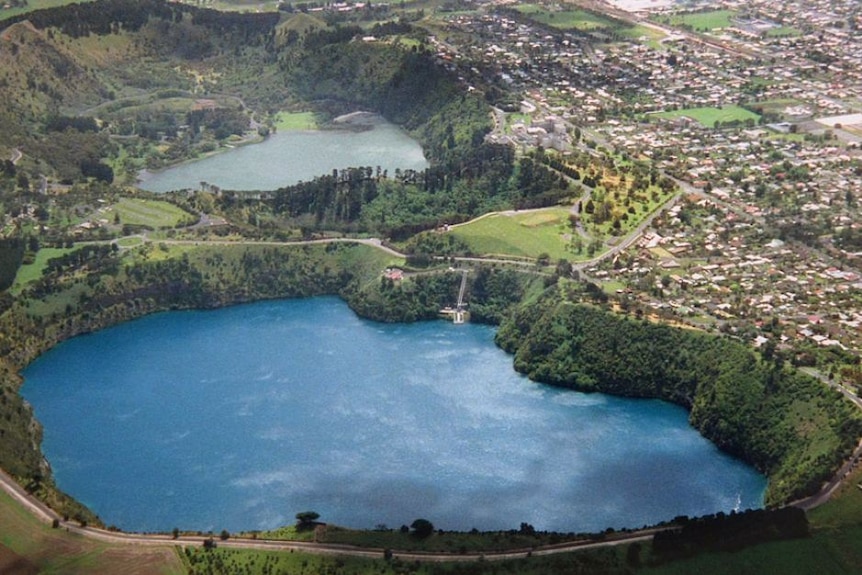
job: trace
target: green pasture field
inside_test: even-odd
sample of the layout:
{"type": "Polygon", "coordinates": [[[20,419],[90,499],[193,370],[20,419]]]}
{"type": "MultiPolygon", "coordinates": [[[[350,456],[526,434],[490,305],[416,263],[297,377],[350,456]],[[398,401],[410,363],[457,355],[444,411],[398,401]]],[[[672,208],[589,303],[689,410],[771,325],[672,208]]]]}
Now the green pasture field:
{"type": "Polygon", "coordinates": [[[139,225],[154,228],[171,228],[183,224],[189,224],[194,223],[195,217],[169,202],[154,200],[122,198],[118,203],[114,204],[105,212],[104,217],[110,221],[118,214],[121,224],[139,225]]]}
{"type": "Polygon", "coordinates": [[[275,127],[277,131],[313,130],[317,128],[317,123],[313,112],[283,112],[277,114],[275,120],[275,127]]]}
{"type": "Polygon", "coordinates": [[[736,16],[736,12],[729,10],[717,10],[705,12],[675,15],[670,18],[670,24],[675,26],[686,25],[690,26],[694,31],[710,31],[716,29],[728,27],[732,25],[732,18],[736,16]]]}
{"type": "Polygon", "coordinates": [[[573,255],[567,248],[569,241],[564,235],[571,233],[568,218],[570,212],[568,208],[559,207],[536,211],[506,214],[499,213],[480,218],[452,229],[451,233],[466,243],[475,254],[536,258],[542,254],[548,254],[552,260],[563,259],[572,259],[573,255]]]}
{"type": "Polygon", "coordinates": [[[653,115],[655,116],[665,118],[689,117],[707,127],[714,127],[716,122],[731,122],[735,120],[742,121],[751,119],[757,122],[761,116],[734,104],[720,108],[710,107],[695,108],[664,112],[653,115]]]}
{"type": "Polygon", "coordinates": [[[539,23],[563,30],[569,30],[574,29],[586,31],[612,27],[613,23],[609,20],[598,15],[582,10],[573,10],[551,11],[535,4],[516,5],[518,11],[539,23]]]}
{"type": "Polygon", "coordinates": [[[510,133],[513,125],[517,123],[521,123],[528,127],[531,125],[532,117],[528,114],[517,112],[507,113],[505,117],[506,117],[506,131],[510,133]]]}
{"type": "Polygon", "coordinates": [[[273,12],[277,10],[279,2],[258,0],[210,0],[207,2],[197,2],[185,0],[185,3],[196,5],[203,5],[208,8],[228,12],[273,12]]]}
{"type": "Polygon", "coordinates": [[[15,281],[11,289],[12,295],[18,295],[26,284],[41,278],[48,261],[53,258],[62,256],[74,250],[74,248],[42,248],[36,253],[34,263],[22,265],[18,270],[15,281]]]}
{"type": "Polygon", "coordinates": [[[615,31],[624,38],[638,42],[642,42],[646,45],[655,49],[661,49],[660,41],[666,37],[666,34],[659,30],[646,26],[638,24],[630,27],[621,27],[615,31]]]}
{"type": "Polygon", "coordinates": [[[186,572],[175,550],[170,546],[151,547],[109,544],[95,541],[43,524],[12,499],[5,491],[0,491],[0,572],[25,574],[36,573],[74,575],[119,573],[134,573],[138,575],[182,575],[186,572]]]}
{"type": "Polygon", "coordinates": [[[392,564],[382,562],[382,552],[380,560],[358,558],[343,556],[338,558],[319,556],[303,553],[284,553],[268,551],[224,549],[217,548],[211,551],[206,551],[201,548],[191,548],[181,554],[189,575],[207,575],[211,573],[247,573],[251,574],[276,573],[294,573],[317,574],[334,573],[375,574],[385,575],[398,573],[392,564]]]}

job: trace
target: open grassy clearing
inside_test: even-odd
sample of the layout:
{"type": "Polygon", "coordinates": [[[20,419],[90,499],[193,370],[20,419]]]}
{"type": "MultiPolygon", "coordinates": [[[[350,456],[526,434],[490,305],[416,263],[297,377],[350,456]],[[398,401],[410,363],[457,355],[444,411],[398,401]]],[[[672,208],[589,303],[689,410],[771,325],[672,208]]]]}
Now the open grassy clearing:
{"type": "Polygon", "coordinates": [[[660,30],[639,24],[634,26],[617,28],[616,31],[622,38],[641,43],[654,49],[662,49],[661,42],[667,35],[660,30]]]}
{"type": "Polygon", "coordinates": [[[493,214],[454,228],[450,233],[466,243],[475,254],[535,258],[545,253],[553,259],[573,259],[574,254],[569,250],[571,229],[568,220],[569,208],[559,207],[536,211],[506,214],[493,214]]]}
{"type": "Polygon", "coordinates": [[[14,501],[4,492],[0,492],[0,573],[36,573],[74,575],[110,575],[122,573],[141,575],[179,575],[186,572],[175,550],[171,547],[145,547],[125,545],[114,545],[93,541],[41,523],[14,501]]]}
{"type": "Polygon", "coordinates": [[[41,248],[35,255],[35,260],[31,263],[22,265],[19,269],[14,283],[10,291],[15,295],[19,295],[25,285],[41,277],[48,261],[52,258],[59,257],[71,252],[75,248],[41,248]]]}
{"type": "Polygon", "coordinates": [[[115,217],[119,216],[119,223],[157,228],[169,228],[184,224],[192,224],[196,218],[178,207],[168,202],[153,200],[122,198],[119,202],[109,207],[102,216],[113,222],[115,217]]]}
{"type": "Polygon", "coordinates": [[[313,112],[280,112],[276,115],[275,122],[275,127],[277,131],[308,130],[312,130],[317,128],[317,123],[313,112]]]}
{"type": "Polygon", "coordinates": [[[227,12],[275,12],[278,8],[279,2],[274,1],[254,0],[205,0],[201,2],[187,0],[184,2],[190,4],[227,12]]]}
{"type": "Polygon", "coordinates": [[[516,5],[517,10],[539,23],[563,30],[575,29],[580,30],[592,30],[606,28],[613,26],[611,21],[598,15],[580,9],[551,11],[543,7],[533,4],[516,5]]]}
{"type": "Polygon", "coordinates": [[[761,109],[765,112],[775,112],[780,113],[787,108],[797,106],[801,104],[801,101],[791,98],[779,98],[775,99],[763,100],[748,103],[749,106],[755,109],[761,109]]]}
{"type": "Polygon", "coordinates": [[[315,574],[334,573],[374,574],[385,575],[399,573],[393,565],[379,560],[354,558],[345,556],[336,558],[318,556],[302,553],[283,553],[266,551],[221,549],[206,551],[200,548],[194,548],[183,552],[183,561],[186,565],[190,575],[201,575],[213,573],[247,573],[251,574],[276,573],[296,573],[315,574]]]}
{"type": "Polygon", "coordinates": [[[760,116],[744,108],[734,105],[730,105],[719,108],[713,107],[705,107],[671,111],[654,114],[652,116],[664,118],[669,118],[688,117],[698,122],[707,127],[714,127],[717,122],[724,123],[737,121],[738,122],[744,122],[750,119],[756,122],[760,119],[760,116]]]}
{"type": "Polygon", "coordinates": [[[674,15],[667,19],[671,25],[676,26],[690,27],[693,31],[709,31],[721,28],[725,28],[732,25],[732,20],[736,15],[736,11],[726,10],[717,10],[713,11],[674,15]]]}

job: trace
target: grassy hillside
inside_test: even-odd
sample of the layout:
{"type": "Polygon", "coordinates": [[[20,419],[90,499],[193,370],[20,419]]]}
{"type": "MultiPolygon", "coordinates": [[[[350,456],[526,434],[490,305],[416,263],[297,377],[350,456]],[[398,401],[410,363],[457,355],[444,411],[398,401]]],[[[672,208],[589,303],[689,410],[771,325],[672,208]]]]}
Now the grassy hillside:
{"type": "Polygon", "coordinates": [[[73,535],[40,522],[15,502],[4,492],[0,491],[0,574],[28,575],[40,573],[61,573],[67,575],[79,575],[134,573],[138,575],[180,575],[186,572],[176,551],[169,546],[151,548],[122,545],[110,545],[73,535]]]}
{"type": "Polygon", "coordinates": [[[61,106],[72,107],[93,105],[106,95],[100,80],[76,55],[46,31],[38,29],[28,22],[20,22],[7,27],[0,32],[0,101],[4,102],[0,108],[0,117],[16,128],[0,136],[6,144],[12,138],[21,138],[26,135],[27,128],[44,119],[47,114],[61,106]]]}

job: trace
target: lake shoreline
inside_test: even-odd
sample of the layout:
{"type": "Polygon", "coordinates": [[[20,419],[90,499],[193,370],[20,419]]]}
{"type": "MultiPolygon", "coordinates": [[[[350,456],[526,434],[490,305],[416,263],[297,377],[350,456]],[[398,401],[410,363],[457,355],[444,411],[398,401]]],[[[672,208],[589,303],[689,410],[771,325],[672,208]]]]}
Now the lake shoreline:
{"type": "Polygon", "coordinates": [[[352,167],[383,166],[391,171],[399,168],[421,170],[429,166],[421,145],[404,129],[373,112],[357,111],[339,117],[313,130],[275,131],[265,137],[256,136],[218,149],[195,158],[189,158],[155,169],[144,169],[137,172],[136,186],[144,190],[159,193],[180,190],[197,190],[203,181],[222,190],[249,191],[273,190],[332,173],[332,169],[342,169],[352,167]]]}
{"type": "Polygon", "coordinates": [[[275,134],[288,133],[313,133],[332,130],[362,131],[373,129],[374,125],[386,120],[379,113],[359,110],[336,117],[328,123],[313,129],[285,130],[275,130],[264,136],[254,130],[249,130],[239,141],[220,144],[218,148],[195,157],[182,159],[175,162],[171,162],[159,168],[145,168],[138,171],[135,181],[136,187],[157,175],[174,168],[204,160],[208,158],[229,152],[239,147],[260,144],[275,134]]]}
{"type": "MultiPolygon", "coordinates": [[[[244,403],[251,401],[255,423],[253,424],[246,419],[238,420],[245,427],[262,428],[253,434],[267,436],[271,431],[264,431],[276,423],[267,424],[270,408],[248,398],[248,393],[265,393],[269,398],[277,389],[279,396],[286,393],[299,393],[301,397],[306,393],[312,393],[314,397],[322,394],[328,398],[320,407],[328,413],[342,403],[353,406],[352,410],[362,414],[359,421],[354,421],[346,415],[345,424],[352,429],[363,429],[368,438],[355,440],[361,442],[351,448],[351,443],[342,441],[323,441],[319,449],[314,447],[321,433],[315,433],[315,438],[302,439],[302,429],[319,428],[310,421],[289,432],[284,426],[282,411],[273,411],[280,422],[276,425],[279,431],[261,444],[267,453],[271,449],[286,450],[299,441],[303,447],[289,459],[302,467],[306,459],[313,452],[314,467],[318,476],[314,483],[321,485],[324,492],[343,493],[369,482],[373,485],[375,481],[397,481],[385,473],[379,477],[373,465],[351,466],[350,487],[341,484],[343,478],[339,473],[331,471],[339,466],[327,464],[327,444],[331,450],[333,445],[338,446],[333,457],[338,458],[342,449],[347,449],[353,454],[368,451],[373,453],[379,469],[391,469],[400,465],[403,459],[401,449],[391,449],[392,456],[381,455],[385,450],[367,447],[372,435],[385,439],[394,435],[399,437],[411,437],[411,433],[419,435],[414,440],[408,440],[407,445],[416,444],[425,435],[411,423],[412,417],[402,422],[404,427],[395,432],[390,430],[386,422],[405,409],[408,415],[415,406],[422,406],[422,413],[430,418],[429,422],[443,420],[449,421],[445,434],[462,428],[466,431],[474,429],[474,424],[470,422],[478,416],[485,422],[480,426],[486,436],[495,425],[515,426],[518,428],[531,421],[535,423],[526,427],[535,429],[518,432],[518,442],[525,454],[557,453],[544,464],[547,466],[546,472],[555,476],[559,473],[570,473],[581,466],[561,465],[563,460],[574,461],[588,452],[595,452],[601,459],[626,460],[631,466],[637,458],[629,452],[631,442],[624,441],[614,447],[595,450],[587,447],[590,445],[571,440],[561,444],[544,429],[547,425],[568,437],[580,436],[583,433],[576,430],[585,425],[593,435],[599,433],[607,441],[630,433],[637,437],[660,424],[652,423],[649,414],[666,413],[669,416],[672,413],[676,423],[670,436],[675,437],[685,429],[685,437],[697,438],[695,442],[710,453],[709,459],[690,464],[686,468],[703,468],[712,465],[712,457],[719,457],[720,461],[726,461],[735,469],[743,463],[714,449],[715,447],[688,425],[685,410],[660,400],[644,402],[609,395],[584,395],[546,385],[539,386],[519,376],[512,368],[511,357],[493,344],[493,338],[488,336],[485,326],[469,326],[477,333],[469,337],[469,342],[463,341],[466,333],[463,327],[453,328],[448,323],[418,322],[413,324],[388,324],[387,326],[370,323],[349,310],[342,298],[307,298],[293,301],[255,301],[246,306],[232,306],[225,314],[159,314],[145,318],[145,323],[135,326],[128,323],[116,327],[122,334],[113,336],[120,337],[122,341],[146,341],[146,350],[136,350],[138,345],[131,345],[127,352],[123,346],[109,345],[116,361],[129,368],[129,377],[116,378],[120,376],[116,369],[109,369],[116,376],[111,388],[122,399],[120,407],[110,407],[114,402],[104,404],[108,408],[96,411],[93,416],[99,420],[107,418],[102,424],[91,422],[87,426],[104,429],[106,426],[116,426],[111,436],[122,436],[125,425],[132,425],[142,415],[133,414],[148,413],[145,397],[153,393],[157,396],[163,395],[153,390],[146,377],[141,382],[131,358],[143,355],[145,363],[147,354],[158,354],[162,366],[150,366],[149,371],[159,371],[163,366],[172,366],[176,360],[185,364],[189,361],[172,359],[172,354],[167,349],[150,349],[158,341],[168,341],[175,335],[157,336],[149,333],[152,328],[144,326],[156,326],[157,329],[182,334],[183,340],[188,342],[183,348],[196,349],[198,338],[214,331],[225,334],[234,332],[236,328],[227,327],[235,323],[242,326],[243,333],[248,329],[257,334],[249,344],[256,349],[265,349],[270,338],[260,335],[258,330],[272,324],[281,325],[282,320],[288,321],[278,333],[279,346],[286,346],[292,349],[290,366],[287,373],[272,365],[272,359],[258,365],[262,358],[239,370],[241,380],[249,380],[243,385],[229,383],[231,381],[219,382],[232,372],[236,359],[226,358],[232,366],[217,370],[220,375],[216,380],[200,375],[193,365],[184,365],[183,371],[190,370],[183,378],[191,380],[180,388],[177,388],[172,392],[172,402],[182,414],[193,413],[187,401],[199,402],[202,393],[207,394],[206,388],[220,397],[228,398],[230,389],[240,393],[244,403]],[[345,346],[333,356],[343,359],[328,366],[310,358],[316,357],[316,354],[307,357],[298,343],[290,343],[286,333],[296,333],[296,337],[308,342],[309,332],[307,331],[313,323],[320,337],[326,334],[326,343],[312,344],[313,349],[334,345],[345,346]],[[385,381],[378,381],[374,374],[381,372],[373,366],[363,367],[367,359],[375,356],[376,347],[387,349],[396,344],[410,350],[410,353],[386,352],[387,367],[385,381]],[[529,417],[506,417],[498,421],[497,409],[515,409],[509,402],[517,396],[526,403],[516,409],[522,415],[524,410],[551,410],[558,423],[548,424],[550,414],[529,417]],[[466,402],[464,405],[471,405],[469,398],[482,397],[481,407],[471,408],[466,413],[435,417],[433,414],[445,405],[445,409],[459,411],[461,402],[451,403],[447,391],[451,386],[466,402]],[[402,383],[408,377],[416,377],[416,372],[438,374],[435,377],[442,380],[429,383],[416,388],[417,382],[404,386],[402,383]],[[626,405],[624,413],[631,409],[636,410],[641,416],[623,416],[627,426],[636,422],[639,431],[624,431],[626,428],[613,423],[620,414],[616,411],[626,405]],[[475,365],[467,359],[473,356],[480,348],[473,349],[481,343],[482,356],[496,357],[494,372],[496,375],[485,373],[490,366],[485,360],[475,365]],[[345,387],[339,383],[338,373],[344,370],[337,370],[330,375],[329,370],[339,364],[349,366],[350,379],[355,385],[345,387]],[[459,352],[441,357],[446,348],[440,348],[432,342],[443,337],[446,341],[452,339],[459,352]],[[112,414],[117,411],[125,412],[128,408],[122,407],[130,400],[135,408],[120,420],[114,421],[112,414]],[[280,381],[285,377],[303,383],[299,390],[280,381]],[[392,353],[409,358],[404,366],[392,361],[392,353]],[[605,423],[586,425],[587,414],[591,414],[605,423]],[[427,389],[431,395],[424,399],[413,397],[417,390],[427,389]],[[311,361],[315,368],[311,373],[306,373],[298,367],[311,361]],[[199,378],[206,377],[208,382],[205,388],[190,384],[199,378]],[[353,399],[339,399],[346,389],[357,388],[349,394],[353,399]],[[576,451],[562,459],[558,456],[561,449],[576,451]],[[389,416],[380,419],[373,414],[376,410],[384,410],[389,416]],[[356,362],[343,356],[351,353],[361,356],[356,362]],[[319,391],[318,386],[333,386],[330,392],[319,391]],[[550,450],[542,446],[550,441],[556,448],[550,450]],[[114,387],[119,381],[128,380],[120,389],[114,387]],[[331,331],[336,326],[326,327],[330,322],[336,321],[337,331],[331,331]],[[201,327],[195,329],[185,328],[190,323],[201,327]],[[424,369],[416,367],[425,365],[423,362],[430,362],[424,369]],[[122,359],[131,352],[130,360],[122,359]],[[361,329],[361,337],[353,332],[361,329]],[[412,358],[419,350],[427,350],[412,358]],[[334,481],[330,488],[324,487],[334,481]],[[572,410],[581,415],[574,416],[572,410]],[[125,385],[132,385],[127,391],[125,385]],[[577,422],[576,428],[569,428],[577,422]],[[490,380],[495,384],[489,387],[490,380]],[[605,426],[611,426],[603,432],[605,426]],[[188,393],[191,399],[185,397],[188,393]]],[[[441,500],[442,508],[427,509],[421,505],[409,513],[430,516],[436,523],[448,529],[468,531],[472,525],[488,530],[503,529],[517,525],[515,518],[542,526],[541,528],[558,532],[596,532],[610,526],[614,528],[635,527],[643,524],[654,524],[680,514],[697,515],[719,511],[731,512],[737,491],[715,487],[716,495],[719,493],[728,500],[714,507],[707,505],[701,508],[674,507],[664,513],[642,516],[643,510],[635,512],[630,509],[634,503],[624,506],[631,518],[602,518],[600,514],[589,521],[580,520],[573,524],[559,518],[583,516],[584,510],[559,514],[558,511],[550,512],[559,506],[552,504],[543,513],[544,519],[532,516],[527,509],[544,509],[547,505],[534,502],[522,509],[515,504],[523,498],[513,496],[508,490],[515,489],[511,482],[530,493],[530,501],[559,482],[551,481],[541,490],[534,483],[526,480],[522,468],[529,465],[514,463],[522,458],[515,456],[521,450],[498,445],[493,449],[485,449],[485,440],[473,439],[469,441],[452,438],[439,440],[422,448],[423,458],[430,466],[420,476],[432,476],[440,472],[435,469],[456,453],[466,456],[476,468],[476,478],[465,470],[451,477],[465,477],[445,489],[446,497],[431,497],[430,501],[441,500]],[[468,492],[462,493],[462,488],[455,487],[463,481],[474,489],[481,489],[483,493],[503,488],[495,483],[480,488],[489,477],[507,478],[503,485],[511,500],[503,507],[507,511],[495,521],[481,520],[483,505],[477,504],[473,511],[480,515],[473,519],[461,519],[459,524],[454,517],[463,515],[471,497],[468,492]],[[505,466],[514,465],[511,470],[496,469],[503,463],[494,454],[499,448],[514,454],[505,466]],[[467,498],[455,505],[460,511],[450,517],[452,501],[458,501],[459,497],[467,498]],[[463,445],[464,448],[451,451],[451,445],[463,445]],[[468,445],[473,445],[478,452],[466,451],[468,445]],[[428,458],[427,450],[438,455],[428,458]],[[547,523],[559,514],[557,522],[547,523]],[[491,458],[483,463],[483,458],[491,458]]],[[[335,523],[362,529],[362,525],[368,527],[377,523],[397,524],[410,518],[399,515],[399,509],[410,507],[406,501],[399,504],[386,502],[381,508],[372,506],[364,510],[361,504],[363,489],[354,497],[360,504],[342,505],[323,502],[313,495],[309,501],[319,501],[313,504],[335,523]]],[[[133,436],[150,433],[171,440],[161,450],[166,458],[182,444],[193,444],[196,450],[203,446],[204,453],[219,453],[223,449],[230,449],[235,432],[228,433],[222,438],[220,432],[210,432],[216,434],[215,445],[220,447],[207,447],[200,433],[188,424],[177,427],[176,424],[169,425],[176,433],[157,431],[165,408],[169,414],[175,410],[171,406],[158,410],[158,420],[141,420],[142,425],[146,421],[142,431],[132,431],[133,436]]],[[[68,460],[76,461],[75,456],[67,455],[58,456],[52,452],[52,444],[57,440],[50,430],[57,429],[50,410],[32,396],[33,387],[26,396],[39,410],[48,433],[46,433],[46,455],[58,462],[65,462],[64,467],[57,467],[57,480],[61,487],[66,487],[78,497],[94,502],[96,495],[79,492],[79,489],[69,482],[68,460]]],[[[234,484],[233,490],[241,488],[243,492],[248,491],[247,497],[254,498],[259,479],[268,475],[271,464],[249,463],[240,467],[248,471],[238,472],[239,478],[234,477],[230,471],[219,472],[225,478],[223,481],[234,484]]],[[[83,402],[83,397],[93,395],[90,381],[94,378],[99,381],[104,377],[91,370],[79,384],[76,379],[65,378],[63,383],[68,398],[83,402]]],[[[234,516],[233,520],[225,510],[220,511],[223,521],[219,526],[227,527],[231,532],[265,526],[266,518],[254,519],[254,513],[246,523],[234,516]]],[[[100,509],[99,514],[124,529],[139,531],[161,530],[160,524],[127,523],[121,515],[100,509]]],[[[56,351],[62,356],[69,355],[87,361],[87,354],[81,350],[95,344],[91,337],[56,351]]],[[[662,448],[648,459],[651,466],[653,458],[672,457],[675,461],[684,460],[692,447],[687,440],[682,445],[686,446],[668,451],[662,448]]],[[[204,401],[214,412],[211,414],[232,429],[230,405],[234,402],[228,401],[219,409],[219,402],[204,401]]],[[[105,488],[100,488],[89,471],[92,464],[84,464],[82,482],[95,493],[101,493],[105,488]]],[[[559,484],[568,486],[565,489],[573,489],[575,484],[581,485],[581,489],[594,489],[596,484],[611,484],[611,480],[585,481],[565,481],[559,484]]],[[[264,479],[268,491],[274,495],[287,488],[279,480],[264,479]]],[[[566,497],[553,491],[549,501],[570,500],[571,504],[577,506],[588,498],[583,497],[566,497]]],[[[685,483],[687,487],[675,493],[673,500],[700,483],[697,474],[689,475],[685,483]]],[[[253,357],[257,354],[244,352],[243,343],[225,343],[238,357],[253,357]]],[[[36,375],[45,363],[33,364],[25,374],[32,387],[39,377],[36,375]]],[[[204,528],[210,522],[200,519],[194,520],[189,517],[175,520],[180,524],[204,528]]],[[[662,498],[658,493],[641,500],[642,505],[651,508],[662,498]]],[[[627,497],[628,490],[622,486],[613,489],[613,494],[607,493],[610,499],[627,497]]],[[[585,464],[588,469],[604,469],[616,476],[615,465],[585,464]]],[[[148,482],[135,487],[146,492],[161,492],[163,489],[148,482]]],[[[254,442],[241,441],[244,451],[255,452],[261,448],[254,442]]],[[[725,472],[715,471],[708,474],[709,481],[719,481],[725,472]]],[[[693,501],[703,502],[712,501],[712,496],[698,495],[693,497],[693,501]]],[[[316,403],[300,410],[311,417],[315,412],[316,403]]],[[[115,484],[124,484],[129,480],[104,478],[115,484]]],[[[749,494],[744,494],[747,508],[754,506],[749,494]]],[[[134,456],[130,462],[119,467],[135,469],[134,456]]],[[[207,351],[194,352],[195,357],[210,357],[207,351]]],[[[94,334],[99,340],[111,337],[110,333],[94,334]]],[[[290,509],[292,498],[277,507],[290,509]]],[[[73,364],[66,373],[81,373],[73,364]]],[[[181,475],[179,470],[165,474],[173,478],[181,475]]],[[[294,406],[288,412],[292,414],[289,418],[292,422],[298,415],[294,413],[294,406]]],[[[651,493],[649,486],[641,485],[637,491],[641,494],[645,488],[651,493]]],[[[176,495],[185,501],[195,499],[191,496],[176,495]]],[[[102,393],[98,394],[98,402],[108,401],[102,393]]],[[[290,406],[298,405],[299,398],[288,401],[290,406]]],[[[63,437],[77,437],[77,433],[63,433],[63,437]]],[[[181,487],[171,479],[172,490],[181,487]]],[[[171,510],[170,498],[159,506],[167,505],[171,510]]],[[[745,465],[746,473],[754,473],[750,466],[745,465]]],[[[502,501],[506,499],[502,494],[493,499],[502,501]]],[[[228,501],[229,495],[219,496],[220,500],[228,501]]],[[[128,447],[130,439],[119,442],[128,447]]],[[[663,468],[670,469],[674,466],[669,462],[663,468]]],[[[280,470],[287,462],[274,466],[280,470]]],[[[759,485],[761,504],[763,485],[759,485]]],[[[213,357],[224,357],[231,354],[217,354],[213,357]]],[[[179,461],[187,461],[189,456],[182,456],[179,461]]],[[[339,429],[335,422],[331,421],[333,429],[339,429]]],[[[637,482],[626,482],[623,485],[635,485],[637,482]]],[[[417,463],[409,466],[411,469],[420,465],[417,463]]],[[[668,482],[676,483],[677,479],[668,479],[668,482]]],[[[185,350],[180,354],[182,357],[187,357],[185,350]]],[[[301,503],[293,503],[294,506],[302,507],[301,503]]],[[[735,485],[741,479],[730,481],[735,485]]],[[[95,411],[86,407],[87,413],[95,411]]],[[[274,357],[264,353],[262,357],[274,357]]],[[[502,437],[495,431],[494,437],[502,437]]],[[[129,503],[122,503],[121,506],[129,506],[129,503]]],[[[283,523],[280,519],[274,524],[283,523]]],[[[169,517],[173,511],[167,511],[169,517]]],[[[213,338],[206,337],[206,342],[213,338]]],[[[760,479],[765,484],[765,477],[760,479]]],[[[709,492],[712,488],[704,487],[709,492]]],[[[256,510],[263,514],[263,509],[256,510]]],[[[269,461],[269,455],[264,458],[269,461]]],[[[147,451],[142,447],[141,452],[147,451]]]]}

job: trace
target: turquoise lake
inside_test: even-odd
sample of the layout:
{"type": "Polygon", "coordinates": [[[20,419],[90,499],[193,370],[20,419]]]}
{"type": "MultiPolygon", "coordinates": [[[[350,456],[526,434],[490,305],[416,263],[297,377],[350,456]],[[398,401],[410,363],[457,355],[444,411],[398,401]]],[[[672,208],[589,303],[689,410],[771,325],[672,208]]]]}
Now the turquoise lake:
{"type": "Polygon", "coordinates": [[[761,507],[766,479],[750,467],[720,452],[688,425],[686,410],[658,401],[625,399],[563,390],[532,382],[512,371],[512,358],[493,345],[494,328],[477,325],[456,325],[442,321],[390,325],[361,320],[337,297],[253,303],[219,310],[161,313],[65,342],[43,355],[26,370],[23,394],[44,426],[44,449],[61,488],[92,508],[107,523],[132,531],[267,529],[294,522],[296,512],[315,509],[323,521],[357,528],[398,527],[422,516],[444,530],[517,529],[522,521],[539,529],[575,532],[642,526],[679,516],[761,507]]]}
{"type": "Polygon", "coordinates": [[[200,160],[181,164],[158,172],[142,172],[139,187],[148,191],[161,192],[184,189],[199,189],[201,181],[216,185],[227,190],[273,190],[330,173],[335,169],[354,167],[380,167],[393,175],[396,168],[422,170],[428,166],[421,146],[399,127],[374,116],[362,119],[362,130],[341,129],[310,131],[290,131],[277,133],[260,143],[238,147],[200,160]]]}

